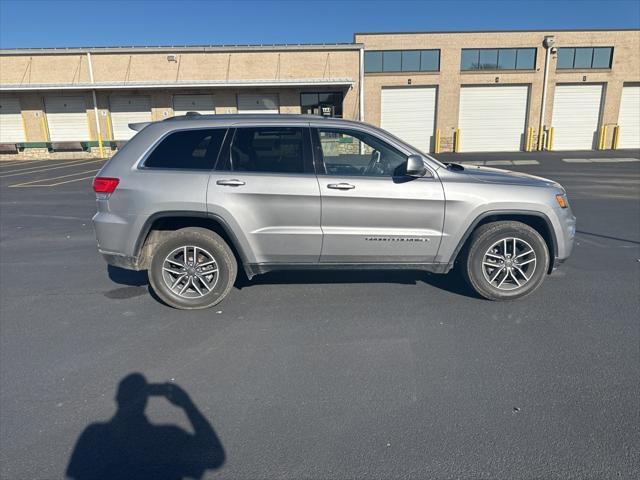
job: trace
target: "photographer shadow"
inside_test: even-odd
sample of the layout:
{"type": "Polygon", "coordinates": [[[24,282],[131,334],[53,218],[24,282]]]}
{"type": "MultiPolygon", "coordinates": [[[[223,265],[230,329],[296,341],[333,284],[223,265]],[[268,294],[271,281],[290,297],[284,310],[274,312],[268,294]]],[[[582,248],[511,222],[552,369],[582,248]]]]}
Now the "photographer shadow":
{"type": "Polygon", "coordinates": [[[116,397],[117,411],[107,423],[93,423],[86,428],[77,441],[67,468],[67,477],[77,480],[93,479],[116,480],[133,479],[176,480],[186,478],[200,479],[207,470],[220,468],[226,459],[224,449],[214,430],[183,389],[174,384],[149,384],[141,373],[132,373],[120,381],[116,397]],[[149,396],[162,396],[175,406],[183,409],[192,426],[194,434],[173,425],[154,425],[146,418],[145,411],[149,396]]]}

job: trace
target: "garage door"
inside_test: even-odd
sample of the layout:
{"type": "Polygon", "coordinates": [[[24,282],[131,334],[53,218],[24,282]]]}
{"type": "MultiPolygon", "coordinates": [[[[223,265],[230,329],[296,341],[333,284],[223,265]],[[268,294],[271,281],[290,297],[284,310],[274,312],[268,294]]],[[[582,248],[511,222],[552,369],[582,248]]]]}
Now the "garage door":
{"type": "Polygon", "coordinates": [[[110,100],[112,127],[115,140],[129,140],[136,132],[128,127],[129,123],[148,122],[152,120],[151,114],[150,99],[148,96],[112,96],[110,100]]]}
{"type": "Polygon", "coordinates": [[[554,130],[553,150],[589,150],[594,148],[598,132],[599,121],[602,93],[602,85],[598,84],[588,85],[556,85],[553,105],[552,126],[554,130]]]}
{"type": "Polygon", "coordinates": [[[203,94],[199,95],[174,95],[173,102],[174,115],[184,115],[188,112],[197,112],[201,114],[215,114],[215,111],[213,95],[206,95],[203,94]]]}
{"type": "Polygon", "coordinates": [[[86,108],[84,97],[45,97],[45,108],[46,118],[51,142],[80,141],[85,141],[90,139],[88,125],[88,121],[86,108]]]}
{"type": "Polygon", "coordinates": [[[24,142],[25,138],[20,105],[18,98],[0,98],[0,143],[15,143],[24,142]]]}
{"type": "Polygon", "coordinates": [[[238,104],[238,113],[244,114],[257,113],[272,113],[276,114],[279,113],[279,103],[277,94],[271,95],[263,95],[239,94],[237,98],[238,104]]]}
{"type": "Polygon", "coordinates": [[[640,148],[640,85],[635,85],[631,86],[624,86],[622,95],[618,123],[620,126],[620,136],[618,146],[620,148],[640,148]]]}
{"type": "Polygon", "coordinates": [[[431,152],[435,122],[436,92],[436,87],[413,87],[411,88],[383,88],[381,94],[381,127],[402,139],[411,145],[425,152],[431,152]]]}
{"type": "Polygon", "coordinates": [[[458,125],[460,129],[460,150],[464,152],[493,151],[518,151],[522,149],[525,132],[528,97],[528,86],[470,86],[461,88],[459,119],[458,125]]]}

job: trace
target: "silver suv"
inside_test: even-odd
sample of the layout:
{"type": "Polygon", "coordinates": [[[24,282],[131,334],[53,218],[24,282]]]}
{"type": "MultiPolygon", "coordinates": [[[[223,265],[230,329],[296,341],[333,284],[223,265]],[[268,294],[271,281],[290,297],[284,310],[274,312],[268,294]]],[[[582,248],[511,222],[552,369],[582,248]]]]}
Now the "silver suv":
{"type": "Polygon", "coordinates": [[[158,297],[171,306],[184,309],[207,308],[220,302],[233,286],[239,264],[248,278],[273,270],[300,269],[413,269],[447,274],[456,264],[475,291],[486,299],[501,300],[520,298],[536,290],[550,271],[571,253],[576,223],[563,188],[551,180],[495,169],[442,163],[383,130],[364,123],[302,115],[188,115],[159,122],[130,125],[139,132],[103,167],[94,181],[98,212],[93,218],[100,251],[110,265],[136,270],[148,270],[150,283],[158,297]]]}

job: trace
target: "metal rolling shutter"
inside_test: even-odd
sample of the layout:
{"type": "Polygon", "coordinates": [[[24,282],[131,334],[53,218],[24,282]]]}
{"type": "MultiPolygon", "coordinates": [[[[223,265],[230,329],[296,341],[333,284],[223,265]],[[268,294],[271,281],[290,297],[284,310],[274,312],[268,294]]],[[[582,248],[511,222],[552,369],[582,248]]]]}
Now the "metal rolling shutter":
{"type": "Polygon", "coordinates": [[[0,143],[20,143],[25,141],[25,136],[21,112],[20,103],[17,98],[0,98],[0,143]]]}
{"type": "Polygon", "coordinates": [[[623,87],[618,123],[620,127],[620,136],[618,148],[640,148],[640,85],[631,85],[623,87]]]}
{"type": "Polygon", "coordinates": [[[148,122],[152,121],[150,102],[150,97],[146,96],[117,96],[115,95],[110,98],[111,115],[113,134],[115,140],[128,140],[137,133],[128,127],[129,123],[148,122]]]}
{"type": "Polygon", "coordinates": [[[598,84],[576,85],[556,85],[553,105],[552,126],[554,130],[553,150],[589,150],[594,148],[598,133],[599,120],[602,95],[602,85],[598,84]]]}
{"type": "Polygon", "coordinates": [[[45,110],[50,139],[52,142],[79,141],[85,141],[90,139],[85,101],[83,97],[45,97],[45,110]]]}
{"type": "Polygon", "coordinates": [[[381,127],[386,130],[404,140],[411,145],[425,152],[431,151],[435,124],[436,96],[436,87],[404,87],[402,88],[383,88],[381,94],[381,127]]]}
{"type": "Polygon", "coordinates": [[[272,113],[276,114],[279,113],[279,103],[277,94],[269,95],[238,94],[237,98],[238,104],[238,113],[244,114],[259,113],[272,113]]]}
{"type": "Polygon", "coordinates": [[[460,150],[464,152],[497,151],[518,151],[522,149],[525,132],[528,101],[528,86],[524,85],[519,86],[469,86],[461,88],[460,97],[459,125],[460,131],[460,150]]]}
{"type": "Polygon", "coordinates": [[[197,95],[186,95],[182,94],[180,95],[174,95],[173,102],[174,115],[184,115],[188,112],[197,112],[201,114],[216,114],[215,109],[213,95],[207,95],[203,94],[197,95]]]}

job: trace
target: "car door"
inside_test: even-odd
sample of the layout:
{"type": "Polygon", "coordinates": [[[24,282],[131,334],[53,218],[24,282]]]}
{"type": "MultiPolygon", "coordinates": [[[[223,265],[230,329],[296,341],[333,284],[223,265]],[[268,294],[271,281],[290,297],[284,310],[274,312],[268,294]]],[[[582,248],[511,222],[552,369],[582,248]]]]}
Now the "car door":
{"type": "Polygon", "coordinates": [[[433,261],[437,253],[442,234],[444,215],[444,193],[441,183],[433,171],[421,179],[405,176],[407,155],[380,137],[356,128],[337,128],[319,127],[312,130],[314,152],[322,203],[321,225],[324,234],[320,263],[428,263],[433,261]]]}
{"type": "Polygon", "coordinates": [[[258,264],[283,263],[318,263],[323,235],[320,226],[320,205],[319,188],[313,167],[309,130],[308,125],[286,126],[265,125],[261,126],[241,126],[231,129],[218,161],[218,166],[209,179],[207,201],[209,213],[224,220],[242,245],[247,262],[258,264]]]}

